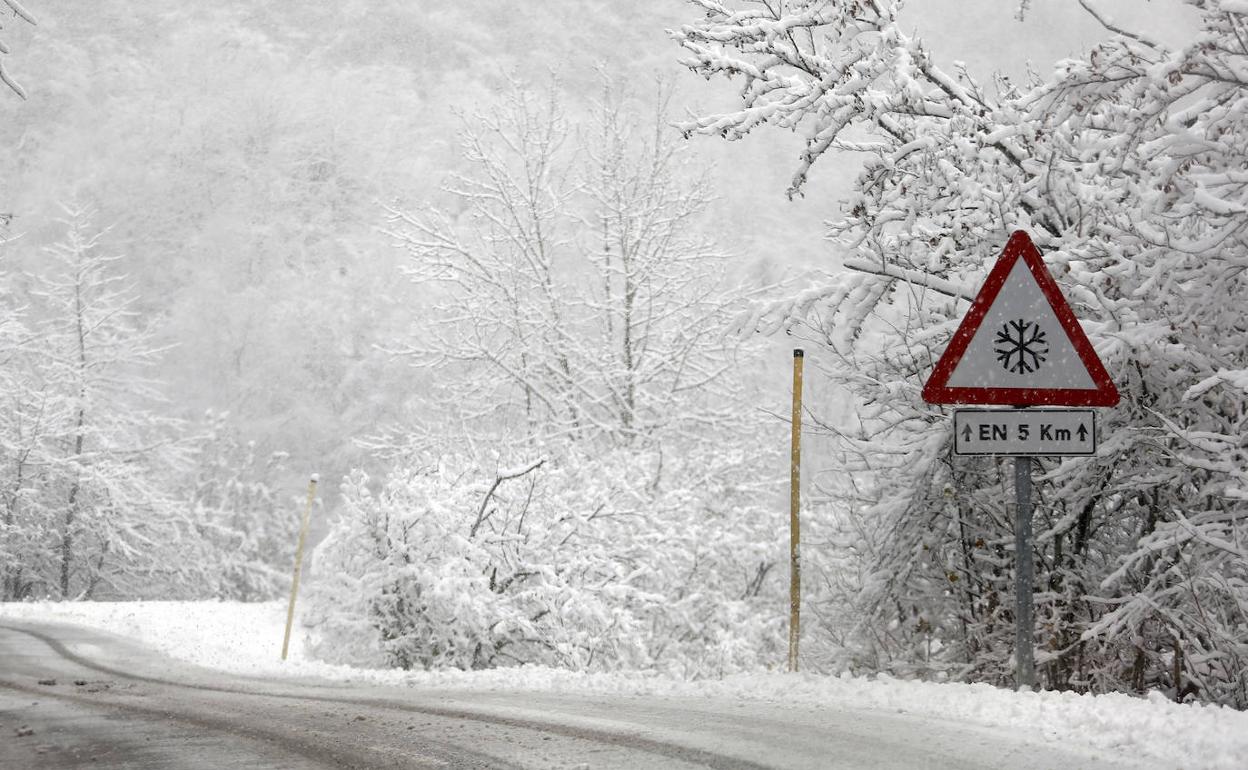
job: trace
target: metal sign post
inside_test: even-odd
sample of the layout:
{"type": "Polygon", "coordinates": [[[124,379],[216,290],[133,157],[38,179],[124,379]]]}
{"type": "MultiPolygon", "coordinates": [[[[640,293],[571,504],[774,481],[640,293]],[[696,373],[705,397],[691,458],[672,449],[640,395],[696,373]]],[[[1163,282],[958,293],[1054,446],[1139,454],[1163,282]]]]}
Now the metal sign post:
{"type": "Polygon", "coordinates": [[[788,659],[789,672],[797,672],[799,663],[800,621],[800,589],[801,579],[800,556],[800,455],[801,409],[804,351],[796,348],[793,352],[793,384],[791,429],[790,535],[790,556],[791,566],[789,644],[788,659]]]}
{"type": "Polygon", "coordinates": [[[1032,493],[1031,474],[1032,458],[1028,456],[1018,456],[1014,458],[1015,514],[1015,605],[1016,621],[1015,648],[1017,685],[1019,689],[1033,689],[1036,683],[1034,662],[1033,639],[1034,626],[1033,611],[1034,566],[1032,556],[1032,493]]]}

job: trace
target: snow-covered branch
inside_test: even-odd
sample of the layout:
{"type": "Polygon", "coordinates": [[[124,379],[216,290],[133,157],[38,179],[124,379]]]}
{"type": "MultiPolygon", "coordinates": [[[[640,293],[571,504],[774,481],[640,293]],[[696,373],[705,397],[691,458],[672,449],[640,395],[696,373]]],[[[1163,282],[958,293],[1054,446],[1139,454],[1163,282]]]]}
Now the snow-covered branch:
{"type": "MultiPolygon", "coordinates": [[[[11,52],[9,46],[0,39],[0,83],[4,84],[21,98],[26,100],[27,94],[25,90],[9,73],[5,67],[3,56],[11,52]]],[[[11,12],[12,16],[20,19],[33,26],[38,24],[35,18],[18,0],[0,0],[11,12]]],[[[3,30],[3,22],[0,20],[0,30],[3,30]]]]}

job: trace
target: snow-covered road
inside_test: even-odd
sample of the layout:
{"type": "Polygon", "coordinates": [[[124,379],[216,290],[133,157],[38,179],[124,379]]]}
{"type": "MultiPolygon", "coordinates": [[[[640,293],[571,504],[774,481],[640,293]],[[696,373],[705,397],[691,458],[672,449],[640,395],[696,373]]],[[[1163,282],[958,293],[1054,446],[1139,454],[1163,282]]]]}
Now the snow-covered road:
{"type": "Polygon", "coordinates": [[[999,728],[976,727],[965,722],[835,706],[787,705],[721,697],[585,694],[380,687],[324,680],[241,676],[176,662],[126,638],[81,627],[4,618],[0,628],[0,768],[129,767],[437,767],[994,768],[1141,767],[1140,760],[1043,744],[999,728]]]}

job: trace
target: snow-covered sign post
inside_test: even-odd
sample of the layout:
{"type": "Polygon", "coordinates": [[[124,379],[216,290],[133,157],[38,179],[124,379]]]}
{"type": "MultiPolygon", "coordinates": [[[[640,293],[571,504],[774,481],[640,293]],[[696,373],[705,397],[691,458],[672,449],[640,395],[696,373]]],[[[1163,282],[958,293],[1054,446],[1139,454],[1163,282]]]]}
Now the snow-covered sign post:
{"type": "Polygon", "coordinates": [[[1001,455],[1014,457],[1015,506],[1015,544],[1016,676],[1019,687],[1034,688],[1031,499],[1031,457],[1046,455],[1091,455],[1096,447],[1094,409],[1035,409],[1031,407],[1108,407],[1119,402],[1117,390],[1027,233],[1020,230],[1012,235],[922,391],[923,400],[935,404],[965,404],[998,407],[954,410],[954,455],[1001,455]]]}

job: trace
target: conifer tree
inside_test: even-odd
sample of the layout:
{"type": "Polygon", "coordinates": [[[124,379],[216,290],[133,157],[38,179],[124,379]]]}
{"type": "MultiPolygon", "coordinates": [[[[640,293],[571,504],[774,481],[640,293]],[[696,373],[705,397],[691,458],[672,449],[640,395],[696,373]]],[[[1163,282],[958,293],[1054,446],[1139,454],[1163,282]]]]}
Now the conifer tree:
{"type": "Polygon", "coordinates": [[[176,423],[151,412],[151,404],[162,397],[157,384],[144,375],[160,353],[150,328],[140,322],[133,307],[136,297],[117,267],[121,258],[104,253],[101,243],[104,233],[92,228],[90,209],[68,207],[63,239],[45,249],[49,265],[33,291],[38,315],[30,376],[40,405],[42,479],[32,488],[31,515],[39,518],[46,534],[45,550],[55,553],[55,575],[42,577],[62,599],[89,598],[110,591],[133,595],[184,584],[189,566],[179,557],[179,549],[193,545],[185,513],[170,494],[171,480],[179,468],[181,452],[172,433],[176,423]]]}

